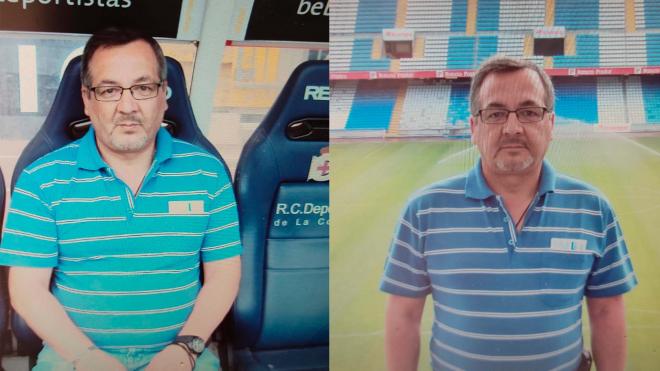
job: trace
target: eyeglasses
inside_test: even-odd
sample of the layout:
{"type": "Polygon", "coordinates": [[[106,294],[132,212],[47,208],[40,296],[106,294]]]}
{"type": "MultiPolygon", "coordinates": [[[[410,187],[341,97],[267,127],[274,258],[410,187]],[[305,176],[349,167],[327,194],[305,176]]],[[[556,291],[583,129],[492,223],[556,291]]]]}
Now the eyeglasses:
{"type": "Polygon", "coordinates": [[[536,123],[543,120],[545,112],[548,112],[548,109],[544,107],[525,107],[515,110],[509,110],[501,108],[491,108],[479,110],[477,114],[485,124],[502,124],[507,121],[510,113],[515,112],[517,118],[520,123],[536,123]]]}
{"type": "Polygon", "coordinates": [[[124,91],[129,90],[133,98],[137,100],[144,100],[153,98],[157,96],[159,89],[162,85],[162,81],[158,83],[137,84],[128,88],[124,88],[120,86],[104,86],[90,87],[89,90],[93,92],[96,100],[104,102],[110,102],[119,101],[122,97],[124,91]]]}

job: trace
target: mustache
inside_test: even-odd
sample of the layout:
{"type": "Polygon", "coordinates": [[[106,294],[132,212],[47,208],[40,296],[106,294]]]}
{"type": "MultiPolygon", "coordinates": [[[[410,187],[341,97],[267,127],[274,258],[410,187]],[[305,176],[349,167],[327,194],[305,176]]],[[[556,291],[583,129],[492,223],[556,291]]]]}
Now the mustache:
{"type": "Polygon", "coordinates": [[[117,126],[124,122],[134,122],[139,124],[142,125],[142,118],[137,115],[131,114],[127,115],[123,115],[119,116],[113,121],[113,125],[117,126]]]}
{"type": "Polygon", "coordinates": [[[514,139],[507,139],[500,142],[499,146],[501,147],[511,145],[518,145],[526,147],[526,142],[522,140],[513,138],[514,139]]]}

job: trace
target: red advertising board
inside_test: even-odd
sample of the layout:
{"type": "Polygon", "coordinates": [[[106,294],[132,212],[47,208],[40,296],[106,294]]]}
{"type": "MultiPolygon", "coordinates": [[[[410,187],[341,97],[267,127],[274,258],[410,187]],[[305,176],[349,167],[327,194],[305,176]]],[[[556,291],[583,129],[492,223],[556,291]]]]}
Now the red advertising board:
{"type": "MultiPolygon", "coordinates": [[[[425,71],[412,71],[400,72],[378,71],[360,71],[338,72],[330,72],[330,80],[364,80],[387,79],[422,79],[437,78],[448,79],[469,78],[474,75],[475,70],[427,70],[425,71]]],[[[608,76],[631,75],[647,75],[660,74],[660,66],[648,66],[644,67],[611,67],[583,68],[551,68],[545,70],[551,76],[608,76]]]]}

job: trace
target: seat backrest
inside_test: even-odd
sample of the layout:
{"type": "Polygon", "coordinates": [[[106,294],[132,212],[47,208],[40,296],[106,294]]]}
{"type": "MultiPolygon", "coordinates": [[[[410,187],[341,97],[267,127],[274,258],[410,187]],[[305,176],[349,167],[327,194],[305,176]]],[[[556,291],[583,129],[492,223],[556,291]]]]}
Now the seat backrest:
{"type": "Polygon", "coordinates": [[[329,98],[328,61],[308,61],[296,68],[270,110],[244,147],[237,167],[235,185],[238,200],[242,240],[244,247],[241,286],[233,309],[234,343],[235,348],[270,349],[319,346],[328,345],[328,235],[329,225],[328,180],[329,176],[328,131],[329,98]]]}
{"type": "MultiPolygon", "coordinates": [[[[81,65],[81,57],[79,56],[70,61],[64,73],[49,113],[40,129],[22,152],[18,160],[12,177],[11,186],[12,190],[23,169],[40,157],[81,137],[85,134],[90,124],[89,119],[85,115],[80,91],[81,87],[80,77],[81,65]]],[[[170,57],[166,57],[168,89],[168,108],[165,114],[164,125],[174,137],[178,138],[201,147],[218,158],[227,170],[226,164],[219,153],[203,134],[197,125],[187,91],[184,73],[179,62],[170,57]]],[[[36,352],[41,348],[41,341],[17,314],[13,312],[12,319],[12,328],[18,340],[19,349],[28,354],[36,352]]]]}

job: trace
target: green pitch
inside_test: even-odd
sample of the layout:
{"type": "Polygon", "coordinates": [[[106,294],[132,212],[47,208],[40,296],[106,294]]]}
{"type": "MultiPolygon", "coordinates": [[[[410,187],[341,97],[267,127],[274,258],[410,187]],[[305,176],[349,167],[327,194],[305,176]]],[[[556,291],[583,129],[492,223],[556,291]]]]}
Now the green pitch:
{"type": "MultiPolygon", "coordinates": [[[[379,281],[396,221],[407,198],[413,191],[425,185],[468,170],[477,159],[477,153],[468,141],[405,142],[369,142],[335,143],[331,144],[332,164],[331,186],[330,305],[330,365],[333,370],[385,370],[383,344],[384,312],[386,296],[379,291],[379,281]]],[[[613,135],[554,140],[547,157],[559,171],[588,182],[597,187],[609,198],[620,220],[640,284],[626,298],[629,354],[628,370],[656,370],[660,355],[660,245],[656,234],[660,224],[660,136],[635,138],[613,135]]],[[[429,370],[428,344],[432,316],[425,315],[422,326],[423,337],[420,369],[429,370]]],[[[425,314],[431,314],[431,299],[427,299],[425,314]]],[[[587,323],[584,328],[586,345],[589,331],[587,323]]]]}

